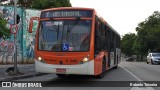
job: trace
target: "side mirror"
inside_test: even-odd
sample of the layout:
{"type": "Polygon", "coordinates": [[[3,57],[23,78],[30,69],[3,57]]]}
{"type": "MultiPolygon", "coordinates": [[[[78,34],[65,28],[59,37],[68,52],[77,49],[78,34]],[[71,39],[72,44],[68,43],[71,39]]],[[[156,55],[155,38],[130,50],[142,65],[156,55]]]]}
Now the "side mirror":
{"type": "Polygon", "coordinates": [[[28,32],[31,33],[32,33],[33,30],[32,30],[34,22],[33,21],[35,20],[39,22],[39,19],[41,18],[37,17],[31,17],[30,19],[28,32]]]}

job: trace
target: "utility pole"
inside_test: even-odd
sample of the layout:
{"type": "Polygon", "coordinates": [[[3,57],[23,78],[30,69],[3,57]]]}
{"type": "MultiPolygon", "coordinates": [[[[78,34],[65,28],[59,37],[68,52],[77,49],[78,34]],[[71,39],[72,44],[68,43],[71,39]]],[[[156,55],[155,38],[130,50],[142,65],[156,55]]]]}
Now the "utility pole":
{"type": "MultiPolygon", "coordinates": [[[[18,73],[17,66],[17,34],[14,34],[14,74],[17,74],[18,73]]],[[[17,22],[17,1],[19,0],[14,0],[14,23],[16,26],[17,22]]]]}

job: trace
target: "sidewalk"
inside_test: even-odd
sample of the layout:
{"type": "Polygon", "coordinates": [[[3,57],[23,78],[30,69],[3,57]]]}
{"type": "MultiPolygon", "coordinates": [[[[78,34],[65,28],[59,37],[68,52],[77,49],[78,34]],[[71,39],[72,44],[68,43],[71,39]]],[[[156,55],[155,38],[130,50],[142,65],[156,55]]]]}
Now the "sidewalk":
{"type": "Polygon", "coordinates": [[[11,76],[6,73],[7,68],[11,67],[15,67],[14,66],[13,64],[8,64],[10,65],[0,65],[0,81],[8,81],[21,79],[26,78],[37,76],[44,75],[44,73],[39,73],[35,72],[35,65],[33,64],[19,64],[17,65],[19,72],[23,73],[23,75],[17,75],[11,76]]]}

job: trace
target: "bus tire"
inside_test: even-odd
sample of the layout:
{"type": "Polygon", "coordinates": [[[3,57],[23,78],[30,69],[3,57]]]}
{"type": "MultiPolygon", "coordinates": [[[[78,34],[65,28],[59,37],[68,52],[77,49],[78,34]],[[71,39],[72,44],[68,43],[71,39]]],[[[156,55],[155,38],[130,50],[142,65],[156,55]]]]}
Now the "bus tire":
{"type": "Polygon", "coordinates": [[[66,74],[55,74],[60,78],[65,78],[66,76],[66,74]]]}
{"type": "Polygon", "coordinates": [[[102,67],[102,73],[97,76],[97,78],[101,78],[100,79],[104,77],[106,70],[106,62],[105,58],[103,58],[102,67]]]}

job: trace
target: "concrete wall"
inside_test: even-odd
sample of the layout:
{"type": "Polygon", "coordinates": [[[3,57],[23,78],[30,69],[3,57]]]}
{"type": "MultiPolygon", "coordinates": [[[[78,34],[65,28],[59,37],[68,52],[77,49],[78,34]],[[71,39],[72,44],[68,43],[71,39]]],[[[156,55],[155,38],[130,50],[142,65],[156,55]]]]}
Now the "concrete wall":
{"type": "MultiPolygon", "coordinates": [[[[30,17],[36,16],[40,16],[40,11],[36,10],[26,9],[19,7],[18,6],[17,13],[20,17],[20,22],[18,24],[18,30],[19,28],[17,35],[18,57],[18,63],[33,63],[34,61],[34,52],[35,36],[37,23],[35,22],[32,34],[28,33],[28,28],[30,17]]],[[[11,38],[4,40],[1,37],[0,40],[0,64],[13,63],[14,51],[13,53],[14,38],[12,34],[11,38]]],[[[10,6],[0,6],[0,13],[2,13],[4,18],[6,19],[8,23],[7,26],[9,29],[11,25],[14,24],[14,7],[10,6]]]]}

